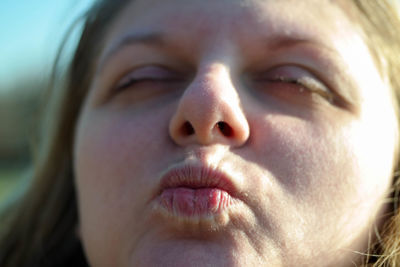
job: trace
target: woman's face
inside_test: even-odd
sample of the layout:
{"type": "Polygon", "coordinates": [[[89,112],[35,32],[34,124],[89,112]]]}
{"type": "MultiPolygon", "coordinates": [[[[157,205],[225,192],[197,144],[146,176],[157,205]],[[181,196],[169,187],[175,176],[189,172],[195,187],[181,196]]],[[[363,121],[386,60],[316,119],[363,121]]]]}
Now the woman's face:
{"type": "Polygon", "coordinates": [[[360,33],[343,11],[347,9],[334,1],[190,0],[138,0],[129,4],[111,26],[105,40],[105,46],[96,64],[96,71],[78,123],[74,151],[74,161],[79,208],[81,237],[90,266],[350,266],[367,247],[369,231],[384,212],[382,205],[390,185],[397,135],[395,118],[389,88],[381,78],[360,33]]]}

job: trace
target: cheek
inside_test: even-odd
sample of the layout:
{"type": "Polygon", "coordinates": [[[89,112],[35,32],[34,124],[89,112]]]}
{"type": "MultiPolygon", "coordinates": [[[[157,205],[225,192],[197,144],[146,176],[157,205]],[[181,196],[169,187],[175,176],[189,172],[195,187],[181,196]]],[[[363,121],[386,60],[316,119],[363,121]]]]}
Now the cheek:
{"type": "Polygon", "coordinates": [[[118,248],[130,246],[123,243],[127,235],[134,241],[134,234],[140,233],[141,227],[139,222],[144,224],[145,220],[135,220],[139,214],[142,216],[147,203],[150,199],[154,184],[159,175],[158,166],[163,166],[163,161],[168,150],[168,125],[165,119],[155,115],[141,116],[123,116],[110,113],[104,114],[100,113],[84,114],[79,123],[76,139],[74,161],[81,229],[85,245],[89,251],[88,255],[98,255],[93,258],[104,260],[111,260],[113,254],[118,255],[118,248]],[[104,251],[104,255],[99,257],[99,251],[104,251]]]}
{"type": "Polygon", "coordinates": [[[358,190],[365,191],[361,186],[365,185],[373,188],[382,182],[386,185],[391,173],[394,153],[394,141],[392,124],[382,123],[368,119],[356,120],[352,119],[340,120],[338,116],[332,116],[323,120],[305,120],[290,116],[277,115],[257,118],[257,125],[253,124],[251,145],[256,157],[250,159],[270,171],[280,184],[293,194],[310,195],[311,187],[321,192],[321,187],[334,189],[340,186],[354,193],[358,190]]]}
{"type": "Polygon", "coordinates": [[[142,164],[146,162],[157,154],[160,144],[166,141],[164,136],[161,135],[160,124],[157,118],[153,118],[145,117],[140,119],[119,117],[112,117],[103,115],[89,117],[81,122],[79,127],[75,149],[75,164],[77,173],[78,181],[90,184],[96,184],[100,187],[104,187],[100,192],[104,190],[108,192],[113,188],[118,189],[117,183],[133,181],[136,182],[141,182],[138,173],[146,172],[146,166],[142,164]],[[157,125],[157,130],[152,126],[157,125]],[[110,189],[109,185],[113,185],[110,189]]]}
{"type": "Polygon", "coordinates": [[[253,127],[253,133],[252,146],[257,156],[250,159],[269,172],[265,175],[272,178],[272,186],[280,195],[269,198],[276,210],[286,210],[294,217],[307,222],[305,233],[309,232],[309,240],[317,238],[314,231],[318,228],[322,236],[329,237],[330,241],[337,240],[336,244],[348,244],[355,236],[368,227],[369,221],[376,213],[383,199],[390,184],[390,174],[393,155],[390,144],[382,147],[376,144],[370,145],[376,138],[367,131],[372,123],[352,120],[347,122],[336,119],[329,119],[322,121],[307,121],[291,117],[277,116],[279,117],[259,118],[259,122],[264,119],[264,123],[258,127],[253,127]],[[368,153],[368,149],[373,149],[375,153],[368,153]]]}
{"type": "Polygon", "coordinates": [[[332,123],[300,119],[292,116],[287,116],[277,115],[259,119],[265,122],[258,127],[253,127],[253,133],[252,148],[259,156],[253,159],[265,169],[270,171],[280,185],[292,195],[302,195],[302,197],[306,197],[310,195],[310,189],[314,188],[320,191],[322,186],[329,187],[339,184],[339,179],[341,179],[341,183],[347,183],[350,177],[354,177],[358,170],[358,164],[353,164],[354,156],[354,149],[348,145],[352,142],[349,138],[349,133],[352,130],[347,129],[340,123],[332,121],[332,123]]]}

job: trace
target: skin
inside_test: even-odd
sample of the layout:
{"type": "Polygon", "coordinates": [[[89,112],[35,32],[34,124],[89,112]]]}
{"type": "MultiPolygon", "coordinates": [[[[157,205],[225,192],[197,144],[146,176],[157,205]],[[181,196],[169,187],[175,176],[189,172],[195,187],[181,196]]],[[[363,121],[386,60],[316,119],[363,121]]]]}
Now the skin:
{"type": "Polygon", "coordinates": [[[104,48],[96,63],[96,71],[79,119],[75,136],[74,165],[79,207],[81,237],[88,260],[93,267],[110,266],[351,266],[361,258],[356,252],[366,251],[370,227],[374,226],[385,210],[382,204],[390,186],[397,137],[395,113],[392,107],[389,87],[380,76],[361,34],[340,6],[332,1],[301,1],[219,0],[215,1],[191,0],[139,0],[129,4],[111,26],[104,43],[104,48]],[[194,219],[158,212],[156,199],[163,174],[171,168],[188,165],[204,166],[221,171],[230,177],[238,192],[235,203],[211,219],[204,216],[194,219]],[[215,125],[220,121],[229,126],[230,132],[223,131],[215,125]],[[296,78],[306,82],[302,85],[290,81],[296,78]],[[142,79],[126,85],[131,77],[142,79]],[[128,41],[125,36],[136,36],[128,41]]]}

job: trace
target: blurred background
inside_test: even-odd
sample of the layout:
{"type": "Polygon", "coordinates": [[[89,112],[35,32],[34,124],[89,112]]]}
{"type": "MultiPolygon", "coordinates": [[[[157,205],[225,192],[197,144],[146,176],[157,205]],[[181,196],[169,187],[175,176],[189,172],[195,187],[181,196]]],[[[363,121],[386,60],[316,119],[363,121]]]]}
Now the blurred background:
{"type": "MultiPolygon", "coordinates": [[[[0,7],[0,203],[16,189],[29,169],[29,165],[31,160],[29,150],[30,134],[36,122],[40,95],[47,85],[55,57],[64,37],[75,20],[92,4],[93,0],[0,0],[0,7]]],[[[78,26],[69,38],[65,60],[73,49],[77,41],[80,29],[78,26]]]]}

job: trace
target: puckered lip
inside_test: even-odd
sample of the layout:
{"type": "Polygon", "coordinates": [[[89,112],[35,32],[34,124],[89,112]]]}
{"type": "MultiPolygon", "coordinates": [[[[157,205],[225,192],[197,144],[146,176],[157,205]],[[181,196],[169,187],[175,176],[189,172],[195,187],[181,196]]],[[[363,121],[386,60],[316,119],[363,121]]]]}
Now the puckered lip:
{"type": "Polygon", "coordinates": [[[234,182],[234,179],[225,172],[213,167],[202,165],[196,165],[186,164],[180,166],[174,167],[168,170],[162,177],[159,186],[158,195],[160,195],[164,190],[172,188],[182,188],[182,187],[194,189],[209,188],[216,188],[225,191],[234,198],[238,197],[239,192],[237,187],[234,182]]]}

